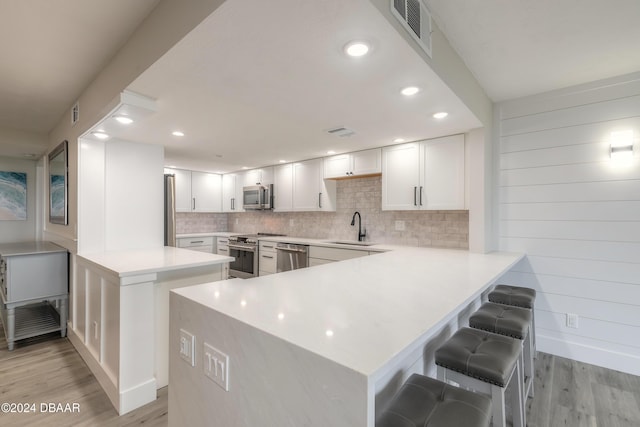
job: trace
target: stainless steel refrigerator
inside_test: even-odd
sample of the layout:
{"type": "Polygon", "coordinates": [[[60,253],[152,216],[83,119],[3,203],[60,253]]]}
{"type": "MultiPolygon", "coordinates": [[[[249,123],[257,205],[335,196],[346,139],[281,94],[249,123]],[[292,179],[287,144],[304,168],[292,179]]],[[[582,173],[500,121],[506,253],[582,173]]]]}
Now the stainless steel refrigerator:
{"type": "Polygon", "coordinates": [[[164,174],[164,193],[165,197],[164,210],[164,246],[176,246],[176,211],[175,188],[175,175],[171,174],[164,174]]]}

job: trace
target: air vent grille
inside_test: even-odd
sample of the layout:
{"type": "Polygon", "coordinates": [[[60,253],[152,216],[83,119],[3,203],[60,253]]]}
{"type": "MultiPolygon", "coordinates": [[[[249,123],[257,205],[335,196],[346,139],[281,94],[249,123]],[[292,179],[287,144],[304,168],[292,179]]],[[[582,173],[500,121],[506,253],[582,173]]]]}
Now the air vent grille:
{"type": "Polygon", "coordinates": [[[79,118],[79,102],[76,102],[73,106],[71,110],[71,124],[74,125],[78,122],[79,118]]]}
{"type": "Polygon", "coordinates": [[[425,52],[431,57],[431,16],[428,10],[421,0],[391,0],[391,9],[392,13],[402,24],[407,31],[418,43],[425,52]]]}
{"type": "Polygon", "coordinates": [[[342,137],[348,137],[354,135],[355,133],[356,132],[351,129],[349,129],[345,127],[339,127],[327,130],[327,132],[331,135],[336,135],[342,137]]]}

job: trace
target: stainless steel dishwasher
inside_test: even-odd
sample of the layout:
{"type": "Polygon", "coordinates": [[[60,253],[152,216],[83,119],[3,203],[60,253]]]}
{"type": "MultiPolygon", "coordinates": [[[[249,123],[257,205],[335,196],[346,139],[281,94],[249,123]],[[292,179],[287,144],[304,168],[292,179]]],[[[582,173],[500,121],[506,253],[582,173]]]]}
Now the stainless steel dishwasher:
{"type": "Polygon", "coordinates": [[[277,273],[308,267],[308,245],[304,245],[285,243],[278,243],[276,247],[277,253],[277,273]]]}

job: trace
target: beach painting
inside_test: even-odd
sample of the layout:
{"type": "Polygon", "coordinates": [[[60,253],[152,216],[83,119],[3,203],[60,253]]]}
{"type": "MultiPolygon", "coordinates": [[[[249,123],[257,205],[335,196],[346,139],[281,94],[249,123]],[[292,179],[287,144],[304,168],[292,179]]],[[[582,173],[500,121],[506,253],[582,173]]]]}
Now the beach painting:
{"type": "Polygon", "coordinates": [[[27,220],[27,174],[18,172],[6,172],[0,171],[0,220],[27,220]]]}
{"type": "Polygon", "coordinates": [[[50,217],[64,222],[66,206],[66,191],[65,176],[61,175],[51,174],[50,179],[50,217]]]}

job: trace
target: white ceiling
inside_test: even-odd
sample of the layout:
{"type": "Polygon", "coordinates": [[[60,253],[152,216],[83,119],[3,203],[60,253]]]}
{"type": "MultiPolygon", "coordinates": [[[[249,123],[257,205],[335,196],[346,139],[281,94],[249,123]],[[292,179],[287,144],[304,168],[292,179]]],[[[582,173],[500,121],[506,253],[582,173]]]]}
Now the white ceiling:
{"type": "Polygon", "coordinates": [[[0,61],[0,128],[43,133],[49,132],[59,121],[76,99],[127,40],[135,29],[157,4],[159,0],[30,0],[24,1],[0,0],[0,50],[2,57],[0,61]]]}
{"type": "MultiPolygon", "coordinates": [[[[389,144],[393,138],[422,139],[467,130],[480,124],[426,66],[368,0],[232,0],[222,6],[131,85],[130,89],[157,99],[158,111],[122,134],[130,140],[165,144],[167,163],[198,170],[225,171],[324,155],[329,148],[341,152],[389,144]],[[356,61],[341,54],[344,43],[354,38],[365,38],[374,45],[371,55],[356,61]],[[351,127],[357,134],[348,138],[330,137],[325,130],[339,126],[351,127]],[[424,90],[411,100],[400,96],[398,90],[408,84],[420,85],[424,90]],[[435,123],[430,114],[444,108],[452,114],[444,121],[435,123]],[[187,134],[180,140],[168,133],[178,127],[187,134]]],[[[640,1],[634,0],[426,0],[439,26],[494,102],[640,70],[640,1]]],[[[0,128],[46,133],[67,113],[71,104],[160,0],[32,0],[26,1],[0,0],[0,128]]],[[[7,155],[0,137],[0,155],[7,155]]]]}
{"type": "Polygon", "coordinates": [[[140,142],[165,144],[166,163],[176,167],[210,171],[230,171],[322,156],[332,149],[339,153],[392,144],[395,137],[411,141],[462,132],[481,126],[480,122],[435,74],[368,0],[315,1],[285,0],[232,0],[224,4],[129,86],[130,90],[157,99],[159,110],[141,124],[135,123],[119,134],[121,138],[140,142]],[[372,52],[364,58],[349,58],[343,52],[344,45],[355,39],[363,39],[372,43],[372,52]],[[341,126],[355,130],[355,136],[343,137],[327,134],[326,130],[341,126]],[[409,85],[419,86],[423,91],[411,98],[400,95],[400,89],[409,85]],[[435,120],[431,114],[444,110],[450,114],[445,120],[435,120]],[[177,128],[187,134],[181,138],[170,135],[177,128]]]}
{"type": "Polygon", "coordinates": [[[640,71],[640,1],[634,0],[425,0],[438,25],[493,101],[497,102],[634,72],[640,71]]]}

